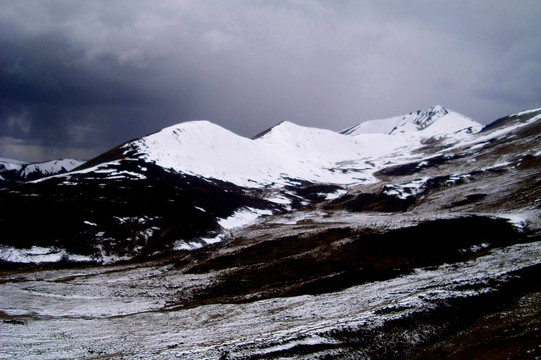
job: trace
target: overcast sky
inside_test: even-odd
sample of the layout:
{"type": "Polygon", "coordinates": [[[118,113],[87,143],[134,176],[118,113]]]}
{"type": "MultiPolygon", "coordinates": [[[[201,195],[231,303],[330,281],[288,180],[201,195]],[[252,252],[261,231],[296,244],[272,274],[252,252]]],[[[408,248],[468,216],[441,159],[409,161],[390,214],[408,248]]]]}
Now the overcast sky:
{"type": "Polygon", "coordinates": [[[541,1],[401,1],[314,1],[218,1],[54,0],[0,0],[0,156],[29,161],[38,161],[61,157],[90,158],[125,141],[182,121],[207,119],[243,136],[251,136],[283,120],[291,121],[301,125],[340,130],[366,120],[393,116],[439,104],[485,123],[507,114],[541,106],[541,1]]]}

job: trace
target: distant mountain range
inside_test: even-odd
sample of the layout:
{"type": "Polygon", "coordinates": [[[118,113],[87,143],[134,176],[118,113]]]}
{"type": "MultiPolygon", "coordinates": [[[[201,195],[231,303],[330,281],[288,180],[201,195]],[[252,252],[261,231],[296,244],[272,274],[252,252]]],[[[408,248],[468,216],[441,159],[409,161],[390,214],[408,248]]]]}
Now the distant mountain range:
{"type": "Polygon", "coordinates": [[[15,183],[20,183],[35,180],[49,176],[65,173],[70,171],[84,163],[83,161],[72,159],[64,159],[33,163],[28,163],[11,159],[0,158],[0,187],[5,187],[15,183]]]}
{"type": "MultiPolygon", "coordinates": [[[[150,135],[130,142],[99,157],[85,166],[94,166],[102,171],[114,160],[135,159],[154,164],[174,172],[192,175],[202,178],[219,180],[250,188],[285,186],[299,180],[317,183],[348,184],[359,184],[370,180],[374,169],[382,165],[376,163],[371,170],[362,170],[368,162],[386,161],[391,158],[410,156],[407,149],[414,150],[423,138],[441,134],[457,141],[481,129],[481,125],[464,116],[437,106],[401,117],[364,123],[340,133],[327,130],[299,126],[290,122],[282,122],[251,139],[242,137],[207,121],[188,122],[172,126],[150,135]],[[379,124],[379,131],[373,131],[377,126],[372,124],[379,124]],[[371,131],[364,131],[371,126],[371,131]]],[[[131,176],[145,177],[144,171],[137,170],[131,176]]]]}

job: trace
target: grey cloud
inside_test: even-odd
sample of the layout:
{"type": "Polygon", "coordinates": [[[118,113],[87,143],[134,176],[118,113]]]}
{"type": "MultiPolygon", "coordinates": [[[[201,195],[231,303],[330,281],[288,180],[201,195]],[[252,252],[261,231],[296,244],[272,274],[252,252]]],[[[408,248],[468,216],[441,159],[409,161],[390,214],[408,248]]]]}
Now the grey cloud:
{"type": "Polygon", "coordinates": [[[0,3],[0,71],[3,84],[0,90],[0,131],[2,136],[22,139],[33,148],[32,157],[41,149],[52,156],[65,147],[67,156],[79,149],[95,154],[129,139],[181,121],[208,119],[244,136],[250,136],[282,120],[338,130],[368,119],[392,116],[439,103],[486,123],[504,114],[540,106],[541,30],[538,25],[541,11],[536,1],[427,2],[423,1],[214,1],[29,1],[0,3]]]}

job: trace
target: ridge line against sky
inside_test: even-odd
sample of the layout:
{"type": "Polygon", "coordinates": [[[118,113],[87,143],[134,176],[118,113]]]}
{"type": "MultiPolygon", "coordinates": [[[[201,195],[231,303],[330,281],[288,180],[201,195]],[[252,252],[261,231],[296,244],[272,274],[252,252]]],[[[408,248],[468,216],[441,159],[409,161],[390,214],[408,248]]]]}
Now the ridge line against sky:
{"type": "Polygon", "coordinates": [[[439,104],[485,124],[505,115],[541,106],[541,1],[529,1],[389,1],[194,1],[105,0],[85,1],[51,0],[0,1],[0,156],[28,161],[39,161],[64,157],[87,159],[128,140],[183,121],[207,119],[240,135],[249,137],[283,120],[306,126],[340,130],[370,119],[391,117],[439,104]]]}

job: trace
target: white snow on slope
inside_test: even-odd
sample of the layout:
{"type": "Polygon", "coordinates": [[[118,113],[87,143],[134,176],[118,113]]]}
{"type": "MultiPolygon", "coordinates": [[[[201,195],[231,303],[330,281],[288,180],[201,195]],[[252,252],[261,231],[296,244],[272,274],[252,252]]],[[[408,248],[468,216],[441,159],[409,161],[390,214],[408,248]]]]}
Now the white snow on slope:
{"type": "Polygon", "coordinates": [[[58,262],[64,259],[69,261],[86,262],[95,260],[88,256],[67,253],[66,250],[53,247],[42,247],[34,246],[28,249],[20,249],[4,245],[0,245],[0,260],[8,262],[25,263],[39,263],[58,262]]]}
{"type": "Polygon", "coordinates": [[[371,134],[375,133],[386,134],[390,134],[417,133],[421,136],[429,136],[452,133],[463,129],[470,128],[475,132],[481,129],[482,125],[461,114],[446,109],[438,105],[421,111],[412,112],[406,115],[382,119],[366,121],[358,125],[342,131],[341,133],[352,136],[363,134],[371,134]]]}
{"type": "Polygon", "coordinates": [[[45,175],[56,174],[62,171],[69,171],[84,163],[82,161],[71,159],[62,159],[60,160],[55,160],[38,163],[33,163],[25,165],[22,170],[21,175],[23,178],[27,178],[28,176],[34,173],[41,173],[45,175]]]}
{"type": "Polygon", "coordinates": [[[513,117],[525,115],[527,114],[536,112],[541,111],[541,108],[535,108],[537,109],[532,109],[523,111],[509,116],[513,117]]]}
{"type": "Polygon", "coordinates": [[[14,171],[12,170],[18,171],[27,163],[20,161],[12,159],[4,158],[0,158],[0,172],[7,171],[14,171]]]}
{"type": "Polygon", "coordinates": [[[57,174],[61,172],[65,172],[70,171],[83,163],[82,161],[71,159],[66,159],[54,160],[36,163],[27,163],[16,160],[0,158],[0,172],[11,171],[17,172],[21,179],[25,179],[34,174],[44,175],[44,176],[57,174]]]}
{"type": "Polygon", "coordinates": [[[0,163],[20,164],[26,164],[27,162],[22,161],[8,158],[0,157],[0,163]]]}
{"type": "Polygon", "coordinates": [[[370,120],[361,123],[357,125],[341,131],[342,134],[347,135],[353,136],[361,134],[389,134],[399,123],[402,119],[402,116],[396,116],[390,118],[370,120]]]}
{"type": "Polygon", "coordinates": [[[332,168],[339,160],[359,157],[363,151],[354,141],[331,131],[305,128],[288,123],[282,123],[265,136],[256,140],[242,137],[207,121],[194,121],[173,126],[136,141],[136,145],[142,158],[163,167],[188,174],[227,181],[246,187],[256,187],[268,184],[285,183],[288,177],[320,182],[335,181],[348,183],[352,180],[346,176],[336,180],[331,170],[325,168],[332,168]]]}
{"type": "Polygon", "coordinates": [[[224,229],[229,230],[236,228],[245,226],[255,222],[260,216],[267,215],[272,215],[272,210],[264,210],[247,207],[237,211],[229,217],[218,221],[219,225],[224,229]]]}
{"type": "MultiPolygon", "coordinates": [[[[412,155],[412,150],[420,146],[420,139],[438,134],[442,136],[466,128],[474,127],[481,129],[481,125],[459,114],[439,109],[446,112],[438,118],[430,120],[430,125],[417,132],[410,131],[403,136],[373,133],[352,132],[347,135],[327,130],[299,126],[289,122],[282,122],[254,140],[242,137],[207,121],[196,121],[183,123],[169,127],[127,145],[136,147],[140,158],[171,170],[197,176],[227,181],[244,187],[259,187],[269,185],[279,186],[289,183],[291,179],[299,179],[318,183],[355,184],[374,182],[372,174],[381,165],[402,161],[412,155]],[[366,161],[370,161],[371,165],[367,166],[366,161]]],[[[400,118],[404,123],[401,128],[407,129],[410,123],[414,126],[425,126],[428,120],[414,115],[400,118]],[[426,122],[421,124],[420,119],[426,122]]],[[[383,120],[383,124],[388,124],[390,120],[383,120]]]]}
{"type": "MultiPolygon", "coordinates": [[[[451,150],[462,147],[467,147],[471,149],[481,148],[486,144],[493,140],[501,138],[508,137],[511,132],[518,130],[531,124],[537,121],[541,121],[541,113],[528,119],[527,121],[512,125],[499,128],[486,132],[480,133],[478,137],[464,138],[459,142],[458,142],[453,146],[448,149],[451,150]]],[[[535,111],[524,111],[524,112],[516,114],[509,116],[512,117],[518,116],[521,114],[525,114],[530,113],[535,111]]]]}

